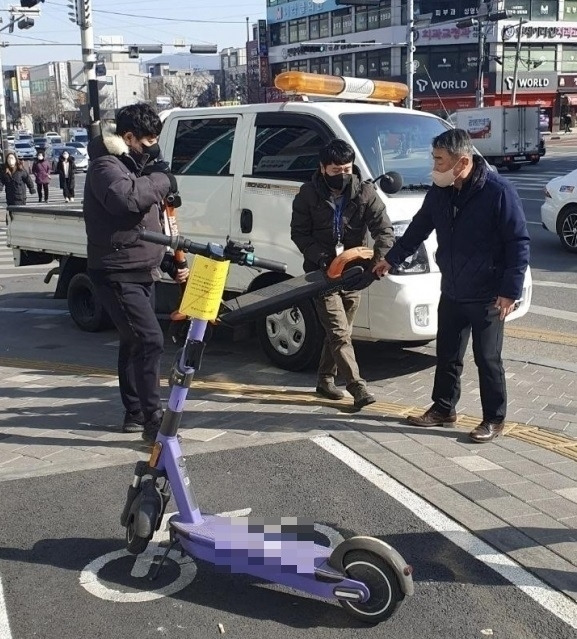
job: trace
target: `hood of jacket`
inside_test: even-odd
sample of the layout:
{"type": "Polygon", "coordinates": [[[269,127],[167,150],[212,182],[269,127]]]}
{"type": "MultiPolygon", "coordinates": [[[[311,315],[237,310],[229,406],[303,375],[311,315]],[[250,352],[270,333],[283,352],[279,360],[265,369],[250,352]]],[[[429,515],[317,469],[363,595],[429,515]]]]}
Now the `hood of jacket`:
{"type": "Polygon", "coordinates": [[[101,135],[94,138],[88,143],[88,153],[91,160],[106,155],[114,155],[118,157],[125,155],[129,155],[130,149],[121,136],[116,134],[116,125],[108,125],[103,128],[101,135]]]}

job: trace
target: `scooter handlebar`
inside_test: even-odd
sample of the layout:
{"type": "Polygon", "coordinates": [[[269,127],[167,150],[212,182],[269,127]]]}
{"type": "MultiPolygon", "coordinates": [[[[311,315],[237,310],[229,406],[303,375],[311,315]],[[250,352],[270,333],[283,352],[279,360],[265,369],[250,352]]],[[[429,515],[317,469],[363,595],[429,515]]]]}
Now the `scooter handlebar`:
{"type": "Polygon", "coordinates": [[[216,244],[204,244],[196,243],[182,236],[171,236],[146,230],[140,230],[140,238],[145,241],[170,247],[174,250],[182,250],[183,252],[197,254],[211,258],[227,259],[237,264],[250,266],[285,273],[288,266],[284,263],[254,256],[252,247],[247,244],[238,244],[234,242],[229,242],[226,247],[216,244]]]}

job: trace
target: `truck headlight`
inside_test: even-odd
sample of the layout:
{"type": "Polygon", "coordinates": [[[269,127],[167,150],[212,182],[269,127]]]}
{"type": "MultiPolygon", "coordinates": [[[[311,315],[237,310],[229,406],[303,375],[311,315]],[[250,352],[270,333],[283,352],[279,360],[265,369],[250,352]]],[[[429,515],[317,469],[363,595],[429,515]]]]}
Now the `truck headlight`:
{"type": "MultiPolygon", "coordinates": [[[[394,275],[411,274],[418,274],[430,272],[428,257],[425,245],[422,243],[414,254],[406,259],[400,266],[391,268],[390,274],[394,275]]],[[[397,223],[393,223],[393,230],[396,238],[401,237],[409,226],[409,222],[399,222],[397,223]]]]}

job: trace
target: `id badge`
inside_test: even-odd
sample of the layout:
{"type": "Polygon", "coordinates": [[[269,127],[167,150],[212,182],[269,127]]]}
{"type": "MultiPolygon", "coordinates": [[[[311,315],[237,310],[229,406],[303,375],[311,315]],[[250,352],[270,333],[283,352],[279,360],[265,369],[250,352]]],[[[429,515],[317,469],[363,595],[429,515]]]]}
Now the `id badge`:
{"type": "Polygon", "coordinates": [[[338,256],[343,253],[344,249],[344,245],[340,242],[336,244],[335,248],[335,252],[336,256],[338,256]]]}

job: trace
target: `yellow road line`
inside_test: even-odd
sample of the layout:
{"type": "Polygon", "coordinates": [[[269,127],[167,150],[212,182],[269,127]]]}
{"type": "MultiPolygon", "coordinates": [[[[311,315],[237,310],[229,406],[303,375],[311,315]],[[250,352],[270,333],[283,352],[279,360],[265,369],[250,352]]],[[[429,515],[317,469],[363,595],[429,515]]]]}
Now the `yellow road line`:
{"type": "Polygon", "coordinates": [[[511,338],[542,342],[577,347],[577,335],[537,329],[532,329],[507,325],[505,328],[505,334],[511,338]]]}
{"type": "MultiPolygon", "coordinates": [[[[261,403],[314,405],[340,409],[342,415],[357,413],[350,403],[339,403],[321,398],[309,391],[298,391],[263,385],[250,385],[231,382],[217,381],[195,380],[193,388],[203,393],[223,394],[261,403]]],[[[504,435],[514,438],[557,453],[570,459],[577,461],[577,441],[560,433],[555,433],[530,425],[513,422],[507,422],[504,435]]],[[[116,372],[110,369],[71,364],[2,357],[0,356],[0,367],[27,369],[34,371],[50,371],[67,374],[112,378],[116,377],[116,372]]],[[[389,402],[377,402],[364,408],[362,414],[394,417],[402,419],[411,414],[418,414],[424,411],[422,407],[405,405],[389,402]]],[[[472,429],[479,424],[479,418],[460,414],[456,425],[462,428],[472,429]]],[[[167,381],[163,380],[162,385],[167,387],[167,381]]]]}

